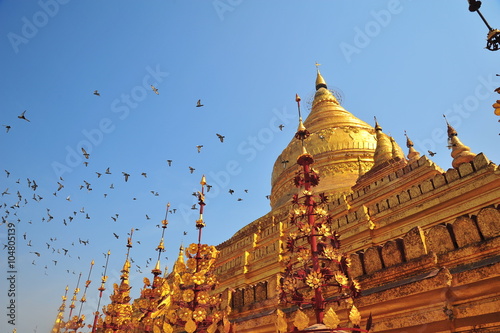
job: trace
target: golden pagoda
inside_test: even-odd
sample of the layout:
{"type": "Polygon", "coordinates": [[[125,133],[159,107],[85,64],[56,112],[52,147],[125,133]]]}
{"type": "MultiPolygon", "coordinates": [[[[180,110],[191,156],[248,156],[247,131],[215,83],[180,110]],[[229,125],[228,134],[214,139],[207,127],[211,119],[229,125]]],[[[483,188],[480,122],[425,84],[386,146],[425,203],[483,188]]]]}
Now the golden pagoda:
{"type": "MultiPolygon", "coordinates": [[[[286,262],[283,251],[287,245],[288,237],[296,228],[292,218],[297,196],[304,196],[303,188],[296,187],[294,181],[302,165],[281,161],[293,161],[303,154],[303,144],[314,160],[314,170],[321,178],[313,192],[324,194],[326,226],[340,235],[341,249],[348,256],[350,265],[346,277],[358,281],[361,291],[355,302],[361,317],[360,327],[366,327],[370,312],[374,318],[370,332],[398,333],[403,332],[499,332],[500,326],[500,169],[482,153],[475,154],[459,140],[456,133],[448,124],[452,162],[446,171],[417,151],[407,136],[407,158],[393,138],[383,132],[377,121],[374,128],[342,107],[327,86],[326,81],[318,70],[316,74],[316,91],[309,115],[302,125],[311,134],[302,141],[293,139],[275,161],[271,179],[271,209],[269,213],[246,225],[216,248],[220,251],[216,271],[220,283],[217,290],[231,289],[231,322],[237,323],[238,332],[264,333],[277,331],[277,319],[291,328],[298,308],[293,306],[277,309],[280,297],[280,286],[286,262]]],[[[348,310],[334,309],[341,323],[348,323],[350,315],[348,310]]],[[[302,311],[312,323],[318,321],[309,307],[302,311]]],[[[335,301],[326,292],[325,309],[334,306],[335,301]]]]}
{"type": "MultiPolygon", "coordinates": [[[[205,178],[201,180],[202,189],[197,193],[200,215],[196,223],[198,242],[181,248],[172,272],[161,275],[160,255],[163,250],[167,216],[162,223],[162,233],[152,282],[146,277],[139,298],[131,302],[129,281],[131,233],[127,243],[127,257],[123,266],[120,285],[115,284],[110,304],[104,306],[102,317],[97,310],[92,332],[146,332],[231,333],[320,332],[449,333],[500,332],[500,168],[482,153],[475,153],[458,138],[458,133],[447,123],[451,162],[449,169],[444,170],[414,148],[413,142],[406,136],[407,156],[393,138],[385,133],[376,119],[373,127],[342,107],[329,88],[318,69],[316,75],[316,91],[307,120],[300,119],[296,135],[277,158],[271,176],[270,212],[243,227],[227,240],[215,247],[201,243],[202,229],[206,226],[203,218],[205,178]],[[285,164],[281,161],[298,161],[285,164]]],[[[53,327],[54,333],[69,327],[63,322],[66,294],[53,327]]],[[[70,306],[70,319],[79,289],[77,284],[70,306]]],[[[104,274],[99,290],[102,296],[106,279],[104,274]]]]}

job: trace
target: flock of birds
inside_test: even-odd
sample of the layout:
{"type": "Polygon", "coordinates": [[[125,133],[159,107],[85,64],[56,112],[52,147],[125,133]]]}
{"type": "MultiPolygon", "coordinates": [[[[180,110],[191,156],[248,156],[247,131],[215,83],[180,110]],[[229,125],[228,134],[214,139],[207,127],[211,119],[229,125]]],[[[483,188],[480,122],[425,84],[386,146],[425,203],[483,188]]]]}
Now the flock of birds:
{"type": "MultiPolygon", "coordinates": [[[[1,222],[3,228],[10,223],[14,223],[19,226],[17,232],[22,234],[22,239],[18,237],[18,246],[26,246],[29,254],[33,256],[30,260],[32,265],[42,267],[45,275],[49,275],[51,268],[55,267],[64,259],[81,260],[86,247],[93,243],[91,237],[83,237],[78,234],[73,234],[73,239],[66,239],[60,242],[60,235],[53,235],[44,240],[38,239],[39,233],[23,226],[23,223],[34,225],[41,223],[48,223],[55,224],[54,233],[61,227],[69,227],[73,224],[93,220],[92,208],[86,209],[82,203],[80,209],[74,207],[81,201],[82,193],[98,194],[94,191],[97,187],[102,200],[110,197],[115,187],[122,186],[118,177],[122,177],[121,182],[127,183],[132,177],[137,177],[130,172],[125,171],[111,172],[111,166],[99,171],[89,167],[87,173],[89,178],[83,179],[76,186],[74,180],[70,184],[61,176],[51,185],[37,179],[23,177],[14,170],[4,170],[6,176],[4,180],[7,185],[1,193],[0,209],[2,209],[1,222]],[[53,213],[51,207],[40,208],[48,194],[53,200],[64,200],[73,204],[64,216],[59,216],[61,211],[61,201],[57,205],[57,213],[53,213]],[[38,217],[35,209],[30,209],[34,202],[38,205],[38,217]],[[26,215],[22,213],[25,209],[29,211],[26,215]]],[[[117,228],[104,228],[109,235],[109,239],[124,239],[117,228]]],[[[92,155],[82,146],[81,151],[85,167],[91,166],[92,155]]],[[[227,193],[238,201],[243,201],[243,196],[238,196],[234,189],[227,188],[227,193]]],[[[149,266],[152,258],[148,258],[145,265],[136,264],[136,271],[140,273],[149,266]]],[[[21,121],[32,122],[27,117],[27,109],[17,116],[21,121]]],[[[110,222],[115,223],[119,222],[120,212],[109,216],[110,222]]],[[[155,189],[147,189],[152,198],[160,196],[160,192],[155,189]]],[[[8,246],[6,239],[0,238],[0,245],[3,250],[7,250],[8,246]]],[[[219,133],[215,134],[220,143],[224,143],[225,136],[219,133]]],[[[148,179],[148,172],[144,171],[137,175],[143,179],[148,179]]],[[[204,146],[200,144],[194,147],[198,153],[202,153],[204,146]]],[[[178,208],[169,208],[168,213],[173,214],[177,212],[178,208]]],[[[144,217],[146,221],[151,219],[149,212],[144,212],[144,217]]],[[[8,134],[12,128],[12,124],[4,125],[8,134]]],[[[174,164],[172,159],[166,159],[169,168],[174,164]]],[[[152,92],[159,95],[159,90],[151,85],[152,92]]],[[[201,100],[197,100],[196,107],[203,107],[201,100]]],[[[192,175],[196,169],[189,165],[189,171],[192,175]]],[[[197,204],[193,204],[190,208],[194,211],[198,209],[197,204]]],[[[66,269],[67,273],[77,274],[73,269],[66,269]]],[[[207,184],[206,189],[209,193],[213,185],[207,184]]],[[[101,96],[99,91],[95,90],[92,95],[101,96]]],[[[240,193],[247,194],[249,189],[244,189],[240,193]]],[[[135,240],[135,244],[140,244],[141,240],[135,240]]],[[[284,125],[279,125],[279,129],[283,130],[284,125]]],[[[157,229],[161,227],[160,223],[156,225],[157,229]]],[[[187,235],[188,231],[184,231],[182,235],[187,235]]],[[[191,194],[196,198],[197,192],[191,194]]],[[[135,196],[131,200],[138,200],[135,196]]],[[[131,236],[129,231],[126,236],[131,236]]]]}

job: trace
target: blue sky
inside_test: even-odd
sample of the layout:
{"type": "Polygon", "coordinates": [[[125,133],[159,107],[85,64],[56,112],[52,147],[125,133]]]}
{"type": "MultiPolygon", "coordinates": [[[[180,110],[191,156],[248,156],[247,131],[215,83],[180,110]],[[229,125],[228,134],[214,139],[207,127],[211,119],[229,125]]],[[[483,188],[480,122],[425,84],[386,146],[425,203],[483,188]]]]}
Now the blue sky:
{"type": "MultiPolygon", "coordinates": [[[[297,123],[295,93],[310,101],[314,91],[316,61],[329,87],[341,93],[344,107],[362,120],[373,124],[373,117],[405,148],[405,129],[421,153],[437,152],[432,159],[445,170],[451,167],[450,151],[446,147],[444,113],[458,132],[460,139],[476,153],[483,152],[496,164],[500,159],[498,145],[500,126],[491,106],[499,96],[492,91],[500,85],[498,62],[499,53],[485,50],[487,29],[476,13],[469,13],[466,2],[407,1],[302,1],[218,0],[200,1],[154,0],[145,2],[52,0],[30,1],[4,0],[0,2],[0,92],[0,124],[12,128],[0,127],[0,190],[5,193],[0,202],[6,204],[1,213],[7,222],[0,226],[0,243],[7,244],[7,223],[16,225],[16,325],[18,332],[48,331],[53,323],[66,285],[73,291],[80,271],[86,280],[91,259],[96,260],[83,312],[90,317],[96,306],[99,281],[105,261],[103,254],[110,250],[108,290],[101,304],[107,303],[112,283],[117,282],[126,251],[126,237],[131,228],[136,228],[131,256],[134,260],[132,276],[133,293],[138,294],[143,276],[151,276],[147,258],[153,258],[162,230],[156,227],[164,217],[167,201],[177,212],[170,215],[162,264],[171,267],[180,245],[195,242],[197,211],[191,209],[202,174],[213,187],[207,197],[203,242],[216,245],[231,237],[238,229],[269,212],[270,176],[275,159],[292,139],[297,123]],[[28,187],[28,179],[37,181],[37,190],[28,187]],[[87,161],[81,154],[82,146],[91,155],[87,161]],[[29,122],[17,117],[25,110],[29,122]],[[151,90],[151,83],[158,89],[158,96],[151,90]],[[122,172],[131,174],[126,183],[122,172]],[[204,106],[195,107],[199,98],[204,106]],[[204,145],[199,154],[196,145],[204,145]],[[216,134],[225,136],[221,143],[216,134]]],[[[3,309],[0,319],[1,331],[13,329],[7,316],[7,249],[2,249],[0,289],[3,309]]],[[[483,0],[482,12],[492,27],[499,27],[500,3],[483,0]]]]}

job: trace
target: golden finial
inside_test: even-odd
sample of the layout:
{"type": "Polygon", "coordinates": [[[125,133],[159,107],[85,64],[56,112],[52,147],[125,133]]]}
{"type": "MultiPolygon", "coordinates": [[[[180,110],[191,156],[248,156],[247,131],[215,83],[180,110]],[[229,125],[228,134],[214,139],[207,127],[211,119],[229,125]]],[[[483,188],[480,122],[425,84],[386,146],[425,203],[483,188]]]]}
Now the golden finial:
{"type": "Polygon", "coordinates": [[[382,127],[378,123],[376,117],[374,117],[376,134],[377,144],[374,154],[374,164],[372,168],[377,166],[393,158],[393,145],[390,139],[386,134],[382,132],[382,127]]]}
{"type": "Polygon", "coordinates": [[[376,131],[382,131],[382,127],[378,124],[376,116],[374,116],[375,126],[376,127],[374,127],[376,131]]]}
{"type": "Polygon", "coordinates": [[[407,157],[410,163],[419,159],[420,157],[420,153],[415,150],[414,145],[414,144],[410,139],[405,131],[404,133],[406,137],[407,141],[406,140],[406,145],[409,150],[407,157]]]}
{"type": "Polygon", "coordinates": [[[302,145],[304,145],[304,139],[306,139],[310,134],[305,127],[302,120],[301,114],[300,103],[301,99],[297,93],[295,99],[297,103],[299,118],[299,123],[297,131],[295,135],[295,138],[300,140],[302,141],[302,145]]]}
{"type": "Polygon", "coordinates": [[[404,159],[405,157],[399,146],[396,142],[394,138],[391,136],[390,135],[390,139],[392,147],[392,156],[393,158],[397,158],[404,159]]]}
{"type": "Polygon", "coordinates": [[[323,88],[327,89],[327,85],[326,82],[322,76],[319,70],[319,66],[321,65],[316,62],[317,76],[315,84],[316,90],[323,88]]]}
{"type": "Polygon", "coordinates": [[[445,115],[443,115],[446,121],[447,126],[448,138],[448,147],[452,150],[451,157],[453,158],[452,165],[454,168],[458,168],[461,164],[472,161],[476,155],[470,151],[470,147],[463,144],[458,137],[457,131],[449,124],[445,115]]]}

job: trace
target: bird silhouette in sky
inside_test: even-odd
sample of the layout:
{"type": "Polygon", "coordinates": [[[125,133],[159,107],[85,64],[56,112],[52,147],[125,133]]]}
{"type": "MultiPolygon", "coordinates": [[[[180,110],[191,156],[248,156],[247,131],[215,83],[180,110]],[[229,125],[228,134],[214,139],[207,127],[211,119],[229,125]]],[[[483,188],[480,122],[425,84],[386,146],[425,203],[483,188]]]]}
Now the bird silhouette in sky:
{"type": "Polygon", "coordinates": [[[147,174],[148,173],[144,172],[140,174],[145,177],[146,178],[147,178],[147,174]]]}
{"type": "Polygon", "coordinates": [[[84,148],[82,146],[81,150],[83,154],[83,156],[87,159],[89,159],[89,155],[90,156],[84,148]]]}
{"type": "Polygon", "coordinates": [[[167,160],[168,166],[171,166],[172,162],[172,160],[167,160]]]}
{"type": "Polygon", "coordinates": [[[99,94],[98,90],[94,90],[93,94],[97,96],[100,96],[100,92],[99,94]]]}
{"type": "Polygon", "coordinates": [[[1,125],[4,126],[6,129],[6,133],[8,133],[11,128],[11,126],[7,125],[1,125]]]}
{"type": "Polygon", "coordinates": [[[197,102],[196,108],[197,107],[201,107],[205,105],[201,104],[201,100],[200,98],[197,102]]]}
{"type": "Polygon", "coordinates": [[[281,132],[282,130],[284,127],[284,126],[285,125],[281,124],[278,126],[280,130],[281,132]]]}
{"type": "Polygon", "coordinates": [[[218,133],[216,133],[217,137],[219,138],[220,142],[224,142],[224,138],[226,137],[218,133]]]}
{"type": "Polygon", "coordinates": [[[189,167],[190,173],[192,174],[195,170],[196,169],[190,166],[189,167]]]}
{"type": "Polygon", "coordinates": [[[109,167],[105,170],[105,174],[111,174],[110,169],[109,167]]]}
{"type": "Polygon", "coordinates": [[[199,154],[201,152],[201,148],[203,148],[203,145],[197,145],[196,147],[199,154]]]}
{"type": "Polygon", "coordinates": [[[431,152],[433,151],[428,150],[429,155],[432,157],[437,153],[435,152],[431,152]]]}
{"type": "Polygon", "coordinates": [[[122,172],[122,174],[123,174],[125,178],[125,182],[127,182],[129,177],[130,177],[130,174],[126,173],[127,172],[122,172]]]}
{"type": "Polygon", "coordinates": [[[21,115],[18,116],[19,119],[22,119],[27,121],[30,122],[30,120],[25,117],[26,110],[22,112],[21,115]]]}
{"type": "Polygon", "coordinates": [[[151,86],[152,90],[156,93],[155,94],[159,95],[159,92],[157,88],[152,85],[151,86]]]}
{"type": "Polygon", "coordinates": [[[10,175],[10,172],[8,170],[3,170],[7,173],[6,174],[7,179],[10,175]]]}
{"type": "Polygon", "coordinates": [[[230,189],[229,188],[228,193],[230,193],[232,195],[234,192],[234,190],[230,189]]]}

